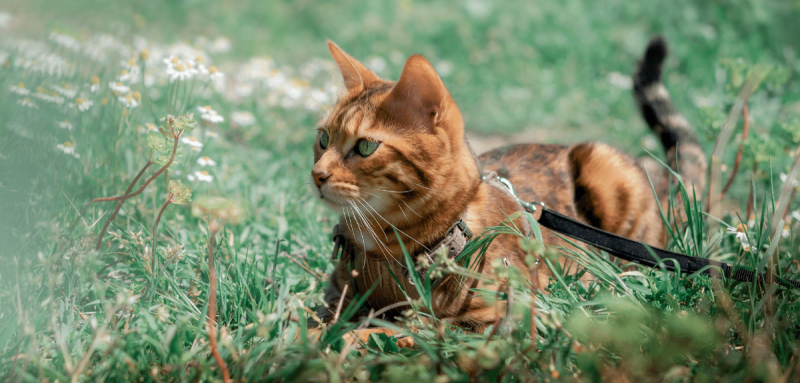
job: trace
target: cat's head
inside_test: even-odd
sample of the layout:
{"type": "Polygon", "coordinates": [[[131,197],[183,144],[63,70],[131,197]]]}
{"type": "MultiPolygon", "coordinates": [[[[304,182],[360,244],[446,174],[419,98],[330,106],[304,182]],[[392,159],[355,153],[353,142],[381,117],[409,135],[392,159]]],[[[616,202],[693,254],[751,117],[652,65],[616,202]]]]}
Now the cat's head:
{"type": "Polygon", "coordinates": [[[329,49],[343,76],[346,92],[320,121],[314,147],[315,164],[312,170],[312,187],[328,207],[345,215],[361,213],[368,217],[377,214],[393,224],[412,221],[431,214],[430,210],[449,203],[455,208],[466,203],[461,194],[468,194],[480,180],[477,163],[464,138],[464,127],[461,113],[432,65],[422,55],[413,55],[407,61],[398,82],[382,79],[329,40],[329,49]]]}

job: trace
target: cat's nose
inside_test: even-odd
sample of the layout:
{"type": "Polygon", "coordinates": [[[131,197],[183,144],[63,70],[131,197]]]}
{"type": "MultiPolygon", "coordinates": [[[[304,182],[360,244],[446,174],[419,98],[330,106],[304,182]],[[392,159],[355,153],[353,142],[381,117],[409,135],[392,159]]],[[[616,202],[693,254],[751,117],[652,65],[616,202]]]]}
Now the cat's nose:
{"type": "Polygon", "coordinates": [[[312,171],[312,179],[313,177],[315,183],[318,188],[322,186],[322,185],[327,179],[331,177],[331,174],[327,174],[323,172],[319,171],[312,171]]]}

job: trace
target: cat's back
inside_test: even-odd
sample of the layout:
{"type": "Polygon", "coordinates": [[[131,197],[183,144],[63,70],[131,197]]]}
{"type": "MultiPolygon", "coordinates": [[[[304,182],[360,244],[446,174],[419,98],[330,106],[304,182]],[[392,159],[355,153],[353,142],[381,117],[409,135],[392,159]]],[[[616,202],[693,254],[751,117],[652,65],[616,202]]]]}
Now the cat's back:
{"type": "Polygon", "coordinates": [[[494,172],[511,181],[519,197],[530,202],[539,201],[556,210],[605,230],[653,245],[663,245],[663,230],[655,198],[644,171],[635,159],[606,143],[590,142],[569,146],[546,144],[524,144],[508,146],[489,151],[478,157],[484,173],[494,172]]]}

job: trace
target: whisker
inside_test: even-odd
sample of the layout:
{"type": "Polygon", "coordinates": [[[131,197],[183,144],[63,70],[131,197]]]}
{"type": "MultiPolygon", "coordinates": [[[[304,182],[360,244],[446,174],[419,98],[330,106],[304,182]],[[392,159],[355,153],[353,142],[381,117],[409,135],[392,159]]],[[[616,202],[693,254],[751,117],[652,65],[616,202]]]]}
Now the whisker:
{"type": "MultiPolygon", "coordinates": [[[[389,256],[385,253],[390,249],[378,238],[377,233],[375,233],[373,229],[364,215],[355,203],[355,200],[348,199],[348,201],[354,209],[363,222],[365,226],[369,231],[368,234],[374,239],[385,256],[389,256]]],[[[363,236],[362,239],[363,242],[363,236]]]]}
{"type": "Polygon", "coordinates": [[[406,205],[408,209],[409,209],[415,214],[421,218],[423,218],[423,217],[409,206],[405,201],[401,200],[402,203],[406,205]]]}
{"type": "MultiPolygon", "coordinates": [[[[429,249],[423,244],[414,238],[409,235],[405,233],[394,225],[392,224],[376,211],[376,213],[381,219],[400,233],[406,236],[421,246],[425,249],[429,251],[431,249],[429,249]]],[[[367,206],[371,208],[372,207],[367,204],[367,206]]],[[[363,198],[359,197],[360,198],[363,200],[363,198]]]]}

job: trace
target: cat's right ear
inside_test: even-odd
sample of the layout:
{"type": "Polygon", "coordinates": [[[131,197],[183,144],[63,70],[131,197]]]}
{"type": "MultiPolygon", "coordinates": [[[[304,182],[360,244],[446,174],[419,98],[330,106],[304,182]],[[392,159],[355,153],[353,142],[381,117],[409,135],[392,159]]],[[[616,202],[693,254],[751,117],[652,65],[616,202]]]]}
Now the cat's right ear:
{"type": "Polygon", "coordinates": [[[381,79],[377,75],[351,56],[345,52],[334,43],[328,39],[327,43],[332,56],[342,74],[345,86],[349,93],[360,92],[370,84],[381,79]]]}

